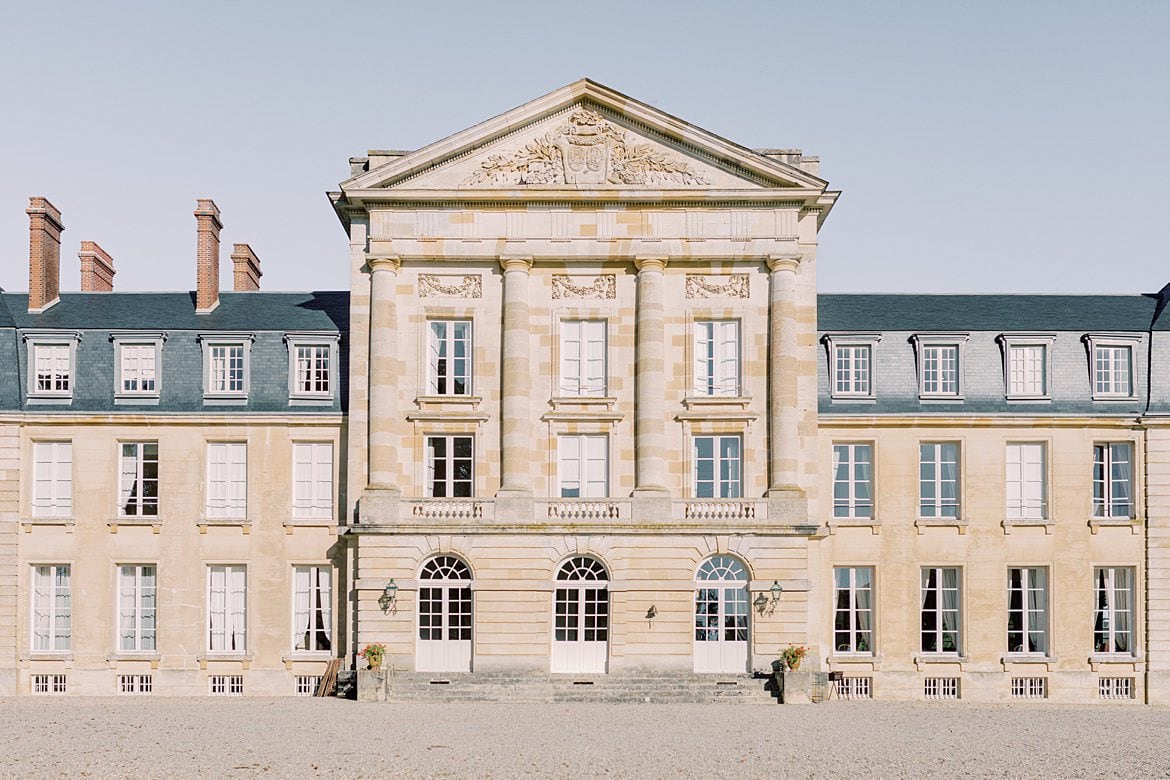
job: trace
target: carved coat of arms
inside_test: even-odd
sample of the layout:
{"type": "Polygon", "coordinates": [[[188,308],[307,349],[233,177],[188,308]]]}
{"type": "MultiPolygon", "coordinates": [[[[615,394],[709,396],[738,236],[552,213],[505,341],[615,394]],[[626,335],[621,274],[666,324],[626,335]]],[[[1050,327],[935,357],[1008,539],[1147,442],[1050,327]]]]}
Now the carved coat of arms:
{"type": "Polygon", "coordinates": [[[597,185],[607,184],[626,185],[664,184],[699,185],[708,183],[705,178],[684,161],[677,160],[648,144],[629,143],[626,133],[609,122],[598,112],[582,108],[572,113],[564,123],[516,151],[489,157],[468,180],[467,184],[521,185],[540,184],[597,185]]]}

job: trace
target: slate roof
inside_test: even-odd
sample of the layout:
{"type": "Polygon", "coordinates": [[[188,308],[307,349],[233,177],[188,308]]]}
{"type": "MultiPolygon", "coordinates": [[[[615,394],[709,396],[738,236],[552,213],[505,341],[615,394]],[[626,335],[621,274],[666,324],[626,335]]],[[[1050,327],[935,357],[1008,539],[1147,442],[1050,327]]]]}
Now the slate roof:
{"type": "Polygon", "coordinates": [[[141,293],[137,292],[85,293],[72,292],[61,293],[59,302],[40,314],[29,314],[27,310],[28,293],[0,293],[0,327],[15,327],[23,329],[165,330],[218,331],[314,331],[345,332],[348,328],[349,293],[344,291],[220,293],[220,305],[209,314],[195,314],[194,292],[141,293]]]}
{"type": "MultiPolygon", "coordinates": [[[[822,331],[899,331],[904,332],[961,331],[1029,332],[1068,331],[1090,332],[1107,331],[1150,331],[1158,301],[1156,295],[931,295],[907,294],[819,294],[818,299],[818,328],[822,331]]],[[[1159,326],[1170,328],[1170,314],[1161,314],[1159,326]]]]}

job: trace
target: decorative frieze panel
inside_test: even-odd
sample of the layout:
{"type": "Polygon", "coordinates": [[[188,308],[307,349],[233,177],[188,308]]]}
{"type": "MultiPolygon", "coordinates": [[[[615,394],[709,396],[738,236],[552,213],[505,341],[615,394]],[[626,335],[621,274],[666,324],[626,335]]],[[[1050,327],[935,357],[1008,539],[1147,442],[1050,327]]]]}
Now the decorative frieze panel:
{"type": "Polygon", "coordinates": [[[616,299],[616,280],[614,275],[603,275],[595,277],[587,277],[560,275],[553,275],[552,280],[552,298],[557,299],[616,299]]]}
{"type": "Polygon", "coordinates": [[[685,297],[689,299],[698,298],[750,298],[749,278],[747,274],[736,274],[728,276],[708,276],[687,274],[686,278],[685,297]]]}
{"type": "Polygon", "coordinates": [[[482,278],[478,275],[444,276],[429,274],[419,274],[417,286],[419,298],[438,297],[448,297],[477,299],[482,297],[482,278]]]}
{"type": "Polygon", "coordinates": [[[705,177],[684,161],[649,144],[632,142],[626,132],[609,122],[598,112],[583,108],[575,111],[561,124],[517,150],[491,156],[464,183],[471,185],[537,185],[558,184],[581,185],[703,185],[708,183],[705,177]]]}

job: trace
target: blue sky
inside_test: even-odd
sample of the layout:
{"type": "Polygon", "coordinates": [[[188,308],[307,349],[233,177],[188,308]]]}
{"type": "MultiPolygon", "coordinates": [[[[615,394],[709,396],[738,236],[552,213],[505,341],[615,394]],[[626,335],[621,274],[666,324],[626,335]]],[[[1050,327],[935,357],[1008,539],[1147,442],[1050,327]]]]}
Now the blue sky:
{"type": "Polygon", "coordinates": [[[822,158],[821,173],[845,193],[822,231],[818,286],[825,291],[1002,292],[1149,292],[1170,281],[1170,2],[887,3],[779,2],[331,2],[196,3],[7,3],[0,40],[0,287],[27,290],[27,196],[45,194],[65,213],[62,288],[77,289],[79,241],[96,240],[116,258],[118,290],[190,289],[194,284],[195,198],[214,197],[224,214],[224,243],[250,242],[263,261],[265,290],[346,288],[346,238],[323,195],[347,175],[347,158],[371,148],[417,148],[586,75],[748,147],[799,147],[822,158]]]}

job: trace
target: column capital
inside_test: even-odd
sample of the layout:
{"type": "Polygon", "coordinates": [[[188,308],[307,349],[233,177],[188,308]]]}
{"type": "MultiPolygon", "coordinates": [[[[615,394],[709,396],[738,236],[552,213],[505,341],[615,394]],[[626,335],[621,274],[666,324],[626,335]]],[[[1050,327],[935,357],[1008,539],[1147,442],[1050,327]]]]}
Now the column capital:
{"type": "Polygon", "coordinates": [[[531,255],[511,255],[507,256],[499,256],[499,262],[502,269],[505,273],[511,271],[522,271],[526,273],[530,272],[533,265],[533,259],[531,255]]]}
{"type": "Polygon", "coordinates": [[[399,256],[375,256],[367,255],[366,261],[371,273],[382,271],[390,271],[396,274],[400,268],[401,262],[399,256]]]}
{"type": "Polygon", "coordinates": [[[635,257],[634,262],[636,268],[639,272],[646,271],[654,271],[663,272],[667,265],[669,257],[665,256],[639,256],[635,257]]]}
{"type": "Polygon", "coordinates": [[[802,260],[802,255],[769,255],[765,260],[770,271],[790,271],[795,273],[798,269],[802,260]]]}

